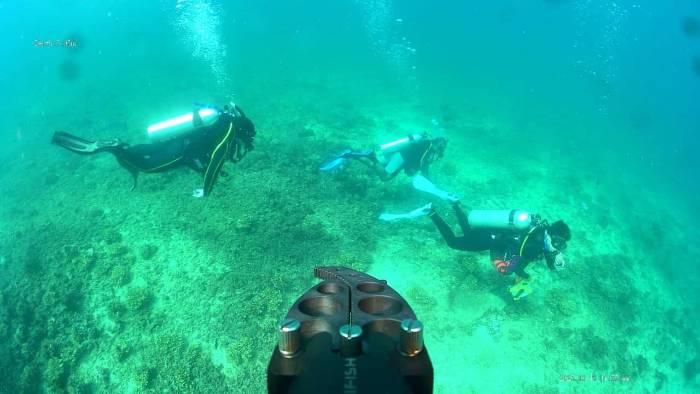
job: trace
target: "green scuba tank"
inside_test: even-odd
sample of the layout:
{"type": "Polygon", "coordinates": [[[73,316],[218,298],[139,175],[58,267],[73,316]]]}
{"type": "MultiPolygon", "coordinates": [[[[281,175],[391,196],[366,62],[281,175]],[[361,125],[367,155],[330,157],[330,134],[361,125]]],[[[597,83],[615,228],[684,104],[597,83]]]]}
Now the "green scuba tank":
{"type": "Polygon", "coordinates": [[[183,136],[194,132],[202,127],[210,126],[216,122],[220,115],[220,111],[212,108],[202,108],[196,109],[192,112],[159,122],[148,127],[147,132],[150,140],[161,140],[174,138],[183,136]]]}
{"type": "Polygon", "coordinates": [[[380,153],[384,155],[389,155],[393,153],[397,152],[414,143],[423,139],[427,138],[427,134],[411,134],[406,137],[387,143],[380,145],[380,153]]]}
{"type": "Polygon", "coordinates": [[[475,228],[497,229],[518,231],[527,230],[531,226],[533,219],[531,214],[522,210],[473,210],[468,213],[468,222],[470,227],[475,228]]]}

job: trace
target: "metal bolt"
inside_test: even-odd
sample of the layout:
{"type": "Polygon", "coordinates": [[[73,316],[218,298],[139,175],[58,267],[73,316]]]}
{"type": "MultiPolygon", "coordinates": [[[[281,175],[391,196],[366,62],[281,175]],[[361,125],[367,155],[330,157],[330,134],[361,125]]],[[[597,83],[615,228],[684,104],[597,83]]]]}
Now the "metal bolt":
{"type": "Polygon", "coordinates": [[[420,321],[412,319],[406,319],[401,322],[401,325],[399,351],[406,356],[412,357],[420,353],[423,349],[423,326],[420,321]]]}
{"type": "Polygon", "coordinates": [[[300,351],[300,330],[301,326],[298,320],[290,318],[284,318],[278,325],[278,331],[279,335],[278,348],[280,352],[284,357],[289,358],[293,357],[300,351]]]}
{"type": "Polygon", "coordinates": [[[355,356],[362,353],[362,328],[358,325],[348,325],[346,324],[341,327],[339,331],[340,335],[340,351],[343,356],[355,356]]]}

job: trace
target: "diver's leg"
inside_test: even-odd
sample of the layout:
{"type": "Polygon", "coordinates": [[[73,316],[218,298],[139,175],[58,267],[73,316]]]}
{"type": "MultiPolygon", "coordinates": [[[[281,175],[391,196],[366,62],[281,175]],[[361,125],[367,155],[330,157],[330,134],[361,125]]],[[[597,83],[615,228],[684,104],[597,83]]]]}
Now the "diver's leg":
{"type": "Polygon", "coordinates": [[[450,227],[437,213],[436,211],[432,210],[428,215],[435,225],[443,237],[450,248],[455,249],[463,250],[461,244],[450,227]]]}
{"type": "Polygon", "coordinates": [[[387,181],[392,179],[400,172],[403,167],[404,161],[399,153],[394,153],[388,160],[385,158],[379,159],[373,151],[368,151],[372,154],[354,158],[377,174],[382,181],[387,181]]]}
{"type": "Polygon", "coordinates": [[[463,232],[462,243],[466,250],[473,251],[480,251],[489,250],[492,244],[493,238],[491,232],[485,229],[475,229],[471,228],[468,222],[468,217],[462,209],[458,202],[453,204],[453,208],[459,224],[463,232]]]}
{"type": "Polygon", "coordinates": [[[399,152],[395,152],[387,159],[385,159],[385,163],[383,163],[382,170],[387,174],[393,174],[399,171],[403,166],[405,162],[403,158],[399,152]]]}
{"type": "Polygon", "coordinates": [[[453,204],[453,208],[456,216],[457,216],[458,222],[464,234],[467,234],[470,230],[471,229],[468,223],[468,219],[466,215],[459,205],[459,202],[457,202],[453,204]]]}
{"type": "Polygon", "coordinates": [[[470,251],[474,252],[485,251],[490,249],[493,243],[493,236],[490,231],[483,229],[470,229],[469,231],[465,232],[463,237],[460,238],[461,245],[464,249],[462,250],[470,251]]]}
{"type": "Polygon", "coordinates": [[[378,161],[375,153],[373,150],[369,150],[359,151],[350,150],[350,151],[343,153],[342,156],[346,158],[355,159],[361,159],[365,158],[370,160],[374,162],[378,161]]]}
{"type": "Polygon", "coordinates": [[[182,164],[184,157],[184,143],[181,139],[162,142],[129,146],[117,151],[113,152],[121,164],[134,169],[140,172],[161,172],[166,171],[176,165],[182,164]]]}
{"type": "Polygon", "coordinates": [[[180,165],[184,162],[184,142],[180,140],[168,141],[150,144],[142,144],[126,147],[112,152],[115,156],[119,164],[130,172],[133,178],[133,183],[132,190],[136,188],[139,172],[145,172],[150,173],[163,172],[180,165]]]}
{"type": "Polygon", "coordinates": [[[373,150],[361,151],[356,151],[349,148],[344,150],[331,159],[323,163],[319,168],[321,171],[328,172],[335,171],[344,167],[348,159],[353,159],[369,167],[374,167],[378,162],[375,154],[373,150]]]}

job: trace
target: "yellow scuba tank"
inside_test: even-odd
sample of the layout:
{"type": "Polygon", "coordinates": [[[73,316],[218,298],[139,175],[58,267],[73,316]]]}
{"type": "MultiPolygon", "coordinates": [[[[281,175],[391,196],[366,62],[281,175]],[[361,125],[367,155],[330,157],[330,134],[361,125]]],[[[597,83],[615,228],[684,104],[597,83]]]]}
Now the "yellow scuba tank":
{"type": "Polygon", "coordinates": [[[518,231],[527,230],[531,226],[533,219],[531,214],[522,210],[473,210],[468,213],[468,222],[470,227],[475,228],[497,229],[518,231]]]}
{"type": "Polygon", "coordinates": [[[427,134],[412,134],[403,138],[387,143],[380,145],[380,153],[384,155],[389,155],[393,153],[397,152],[401,150],[407,146],[427,138],[427,134]]]}
{"type": "Polygon", "coordinates": [[[192,133],[202,127],[210,126],[216,122],[220,115],[220,112],[213,108],[200,108],[193,111],[152,125],[148,127],[147,131],[149,139],[154,140],[161,140],[179,137],[192,133]]]}

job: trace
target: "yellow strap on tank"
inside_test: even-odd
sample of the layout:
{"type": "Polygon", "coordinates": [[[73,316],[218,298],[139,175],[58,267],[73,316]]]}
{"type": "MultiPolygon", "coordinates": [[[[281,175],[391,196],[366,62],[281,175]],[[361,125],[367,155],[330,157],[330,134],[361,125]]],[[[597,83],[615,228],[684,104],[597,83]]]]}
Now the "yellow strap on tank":
{"type": "Polygon", "coordinates": [[[231,132],[233,128],[233,121],[231,121],[228,129],[224,137],[211,153],[210,158],[210,162],[205,173],[204,178],[205,182],[204,189],[205,194],[208,194],[206,189],[210,189],[213,185],[214,178],[218,175],[218,172],[226,159],[226,156],[228,152],[228,146],[227,142],[231,139],[231,132]],[[220,149],[226,143],[226,150],[221,158],[218,163],[217,162],[212,170],[212,162],[220,149]],[[208,179],[213,179],[208,188],[206,183],[208,179]],[[209,174],[210,170],[214,171],[212,177],[213,178],[209,178],[209,174]]]}
{"type": "Polygon", "coordinates": [[[522,254],[524,250],[524,248],[530,236],[539,226],[535,226],[531,229],[530,229],[525,237],[522,242],[519,251],[519,256],[523,257],[522,256],[522,254]]]}
{"type": "Polygon", "coordinates": [[[176,163],[184,157],[180,156],[175,159],[165,163],[152,168],[144,168],[139,166],[124,158],[118,158],[121,162],[126,164],[136,170],[147,173],[152,172],[159,170],[176,163]]]}
{"type": "Polygon", "coordinates": [[[432,146],[432,141],[431,141],[428,146],[427,148],[422,155],[419,163],[421,168],[423,167],[423,163],[426,156],[430,150],[432,146]]]}

